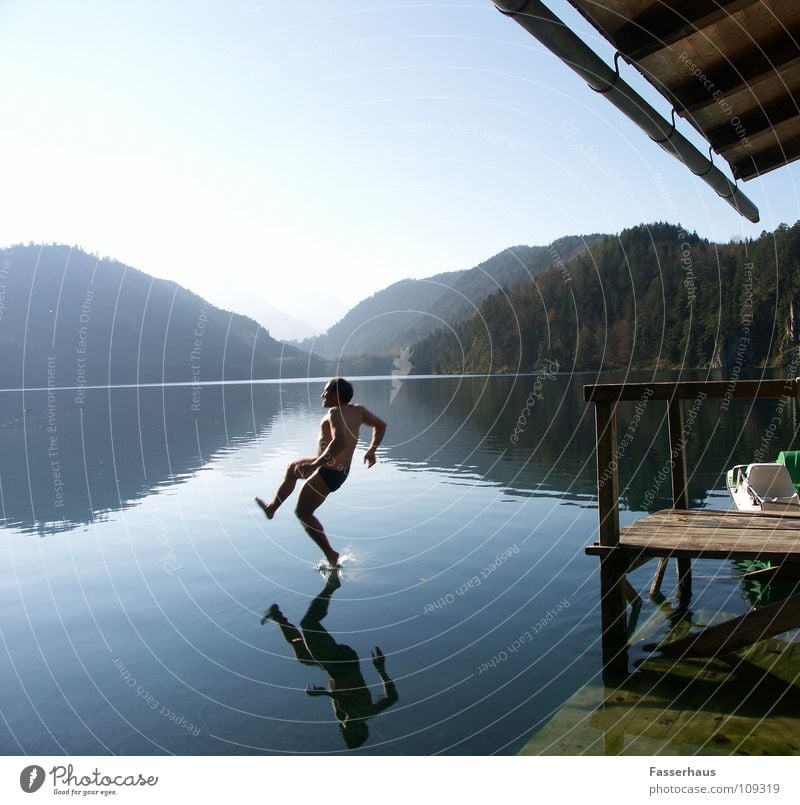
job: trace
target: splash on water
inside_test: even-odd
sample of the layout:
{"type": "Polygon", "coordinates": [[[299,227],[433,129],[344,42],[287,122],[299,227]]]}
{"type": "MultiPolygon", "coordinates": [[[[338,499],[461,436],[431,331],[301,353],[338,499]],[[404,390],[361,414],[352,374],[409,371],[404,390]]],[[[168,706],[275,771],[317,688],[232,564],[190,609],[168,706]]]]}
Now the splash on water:
{"type": "Polygon", "coordinates": [[[352,564],[356,561],[354,554],[350,550],[345,550],[340,553],[338,566],[334,568],[324,559],[320,560],[316,567],[317,570],[324,576],[333,571],[336,570],[342,571],[346,564],[348,570],[352,568],[352,564]]]}

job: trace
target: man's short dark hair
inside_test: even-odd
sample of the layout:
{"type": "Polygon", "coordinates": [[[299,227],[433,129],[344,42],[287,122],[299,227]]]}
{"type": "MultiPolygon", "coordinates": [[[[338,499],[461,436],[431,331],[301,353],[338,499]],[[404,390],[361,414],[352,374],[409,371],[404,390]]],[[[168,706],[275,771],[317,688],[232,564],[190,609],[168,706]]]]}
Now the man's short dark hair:
{"type": "Polygon", "coordinates": [[[334,378],[329,382],[332,387],[335,388],[339,400],[344,403],[349,403],[354,394],[353,386],[350,382],[343,378],[334,378]]]}

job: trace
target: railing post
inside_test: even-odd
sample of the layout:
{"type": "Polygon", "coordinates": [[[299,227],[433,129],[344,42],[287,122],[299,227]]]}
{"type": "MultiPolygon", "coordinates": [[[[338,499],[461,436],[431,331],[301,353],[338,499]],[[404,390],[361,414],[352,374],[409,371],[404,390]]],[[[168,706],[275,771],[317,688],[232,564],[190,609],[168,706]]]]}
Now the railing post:
{"type": "MultiPolygon", "coordinates": [[[[628,665],[627,608],[625,596],[625,583],[627,568],[627,560],[620,558],[618,552],[612,550],[601,556],[600,568],[602,644],[604,675],[615,677],[626,674],[628,665]]],[[[616,451],[617,447],[616,402],[600,401],[595,404],[599,531],[599,544],[614,549],[619,543],[619,483],[616,451]]]]}
{"type": "Polygon", "coordinates": [[[602,401],[595,404],[595,411],[597,446],[596,452],[599,518],[599,541],[601,545],[616,546],[619,541],[619,483],[616,450],[617,446],[616,403],[602,401]]]}
{"type": "Polygon", "coordinates": [[[687,470],[683,411],[681,399],[674,397],[668,403],[669,442],[673,500],[673,508],[683,510],[688,509],[687,470]]]}
{"type": "MultiPolygon", "coordinates": [[[[672,482],[673,508],[684,510],[689,509],[688,490],[688,480],[686,456],[686,439],[685,435],[682,402],[678,396],[670,398],[668,405],[669,446],[672,482]]],[[[679,607],[684,609],[688,607],[692,593],[691,559],[683,557],[677,557],[677,568],[679,607]]]]}

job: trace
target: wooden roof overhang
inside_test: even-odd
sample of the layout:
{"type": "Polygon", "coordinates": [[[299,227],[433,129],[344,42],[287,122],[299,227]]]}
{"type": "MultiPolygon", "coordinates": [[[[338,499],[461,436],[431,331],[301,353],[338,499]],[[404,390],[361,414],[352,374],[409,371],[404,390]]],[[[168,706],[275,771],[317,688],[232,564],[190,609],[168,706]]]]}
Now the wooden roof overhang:
{"type": "Polygon", "coordinates": [[[568,0],[611,44],[633,66],[670,101],[677,114],[686,119],[729,164],[734,178],[746,181],[783,166],[800,156],[800,4],[797,0],[603,0],[568,0]]]}
{"type": "MultiPolygon", "coordinates": [[[[800,0],[576,0],[567,0],[616,48],[618,56],[636,68],[671,104],[675,113],[686,119],[709,144],[709,157],[714,150],[729,164],[734,179],[746,181],[783,166],[800,156],[800,0]]],[[[497,7],[524,27],[646,131],[650,137],[682,161],[750,221],[758,221],[758,211],[754,204],[718,170],[711,160],[698,167],[699,153],[679,131],[664,119],[539,0],[493,0],[497,7]]]]}

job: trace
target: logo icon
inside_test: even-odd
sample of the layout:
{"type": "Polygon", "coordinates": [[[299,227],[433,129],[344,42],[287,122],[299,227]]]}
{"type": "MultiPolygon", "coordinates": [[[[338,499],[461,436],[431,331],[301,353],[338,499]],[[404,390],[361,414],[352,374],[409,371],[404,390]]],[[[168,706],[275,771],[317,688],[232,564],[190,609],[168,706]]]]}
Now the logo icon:
{"type": "Polygon", "coordinates": [[[44,782],[45,776],[45,771],[40,765],[31,765],[24,768],[20,775],[20,785],[23,791],[27,793],[34,793],[41,787],[44,782]]]}
{"type": "Polygon", "coordinates": [[[402,377],[407,376],[414,367],[410,360],[410,356],[412,351],[410,347],[401,348],[400,356],[394,359],[393,364],[395,368],[392,372],[392,378],[390,398],[390,404],[393,402],[402,385],[402,377]]]}

